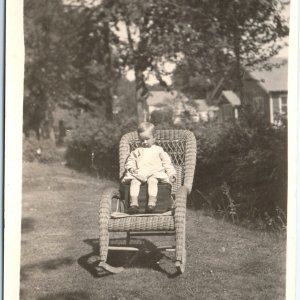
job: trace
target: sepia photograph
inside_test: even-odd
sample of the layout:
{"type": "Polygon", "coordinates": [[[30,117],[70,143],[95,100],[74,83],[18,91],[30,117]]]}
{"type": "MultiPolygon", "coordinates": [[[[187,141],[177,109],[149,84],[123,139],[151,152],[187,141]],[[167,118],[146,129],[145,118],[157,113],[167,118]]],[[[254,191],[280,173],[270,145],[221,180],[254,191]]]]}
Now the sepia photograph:
{"type": "MultiPolygon", "coordinates": [[[[22,83],[19,93],[20,105],[8,104],[22,123],[16,127],[17,136],[6,131],[6,142],[19,140],[19,157],[9,151],[5,160],[20,161],[20,173],[13,173],[19,166],[8,167],[8,177],[21,181],[7,184],[7,191],[15,191],[20,197],[20,207],[7,205],[6,214],[14,215],[13,222],[8,218],[7,225],[19,226],[20,236],[6,234],[7,244],[16,239],[14,268],[18,270],[15,295],[22,300],[103,300],[244,299],[292,299],[294,284],[287,289],[287,249],[294,248],[288,243],[289,211],[288,206],[295,198],[288,166],[293,155],[290,146],[294,101],[290,96],[290,19],[292,4],[285,0],[53,0],[24,0],[18,1],[18,11],[12,6],[6,11],[19,16],[21,37],[10,54],[11,60],[22,67],[19,72],[7,71],[8,91],[18,92],[13,82],[22,83]]],[[[12,28],[15,21],[9,14],[7,27],[12,28]]],[[[13,128],[14,116],[5,121],[13,128]]],[[[6,259],[3,269],[7,270],[11,267],[6,259]]]]}

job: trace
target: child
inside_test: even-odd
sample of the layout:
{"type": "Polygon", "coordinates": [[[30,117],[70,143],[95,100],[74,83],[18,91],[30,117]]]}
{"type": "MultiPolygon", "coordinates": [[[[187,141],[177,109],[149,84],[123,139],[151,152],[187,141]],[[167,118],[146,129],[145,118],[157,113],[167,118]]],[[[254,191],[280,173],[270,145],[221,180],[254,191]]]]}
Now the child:
{"type": "Polygon", "coordinates": [[[159,146],[155,145],[155,127],[152,123],[144,122],[139,125],[137,130],[139,139],[141,142],[141,146],[131,152],[125,165],[126,174],[122,180],[123,183],[130,181],[130,206],[128,210],[128,214],[135,214],[139,213],[138,198],[141,183],[147,182],[148,186],[148,206],[146,212],[149,213],[154,213],[156,204],[158,188],[157,186],[158,182],[168,183],[172,183],[176,181],[176,171],[168,154],[159,146]]]}

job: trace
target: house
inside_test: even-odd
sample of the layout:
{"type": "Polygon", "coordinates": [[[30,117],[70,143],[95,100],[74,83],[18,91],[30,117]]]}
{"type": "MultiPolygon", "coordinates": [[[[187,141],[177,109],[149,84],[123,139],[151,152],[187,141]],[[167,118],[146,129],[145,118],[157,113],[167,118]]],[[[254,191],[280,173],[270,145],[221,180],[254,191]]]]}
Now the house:
{"type": "Polygon", "coordinates": [[[206,122],[215,119],[218,115],[219,108],[216,106],[212,106],[208,105],[206,100],[204,99],[195,99],[197,100],[193,100],[196,105],[196,109],[198,113],[199,121],[201,121],[199,120],[206,122]]]}
{"type": "Polygon", "coordinates": [[[217,100],[217,103],[219,107],[218,116],[218,120],[222,122],[223,121],[227,121],[231,120],[238,119],[239,114],[238,112],[241,105],[241,101],[237,94],[230,90],[222,90],[217,100]]]}
{"type": "Polygon", "coordinates": [[[241,105],[250,108],[252,112],[259,114],[265,118],[269,122],[273,124],[281,124],[282,120],[287,117],[287,96],[288,92],[287,87],[287,74],[288,70],[287,65],[287,61],[280,58],[272,58],[269,62],[273,67],[268,69],[246,70],[242,79],[243,87],[243,100],[233,91],[228,88],[224,79],[220,80],[216,87],[208,98],[208,103],[213,103],[219,107],[218,120],[223,121],[238,119],[241,105]]]}
{"type": "Polygon", "coordinates": [[[171,92],[163,91],[150,91],[149,97],[147,99],[148,110],[150,114],[154,111],[159,110],[163,110],[167,108],[174,107],[175,103],[177,105],[182,104],[188,101],[188,99],[182,94],[176,91],[169,91],[171,92]]]}
{"type": "Polygon", "coordinates": [[[282,118],[286,118],[287,116],[288,74],[288,70],[287,59],[284,64],[280,64],[283,60],[278,58],[273,58],[270,62],[278,65],[269,70],[257,70],[249,72],[250,71],[245,72],[243,80],[243,95],[244,103],[251,106],[255,110],[263,114],[268,121],[274,124],[280,123],[282,118]]]}
{"type": "Polygon", "coordinates": [[[151,91],[149,96],[147,99],[148,110],[150,115],[155,111],[159,111],[171,109],[173,113],[173,121],[175,124],[181,122],[184,113],[188,110],[190,115],[194,115],[197,113],[192,111],[191,107],[188,104],[189,99],[182,93],[177,91],[169,91],[171,92],[163,91],[151,91]]]}
{"type": "Polygon", "coordinates": [[[186,118],[194,122],[207,121],[213,119],[218,108],[219,107],[213,106],[208,106],[205,99],[190,100],[182,93],[177,91],[173,91],[169,92],[165,91],[151,91],[147,101],[150,116],[154,111],[159,111],[171,109],[173,113],[173,120],[174,124],[179,124],[186,118]]]}

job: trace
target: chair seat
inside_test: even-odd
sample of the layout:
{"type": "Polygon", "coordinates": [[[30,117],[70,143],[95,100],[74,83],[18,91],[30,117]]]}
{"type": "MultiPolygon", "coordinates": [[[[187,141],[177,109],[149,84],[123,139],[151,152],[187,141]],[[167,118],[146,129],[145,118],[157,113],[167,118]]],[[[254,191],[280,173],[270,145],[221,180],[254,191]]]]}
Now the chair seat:
{"type": "Polygon", "coordinates": [[[111,231],[167,231],[171,231],[175,230],[174,216],[170,215],[165,215],[154,215],[132,216],[116,218],[110,218],[108,224],[108,230],[111,231]]]}
{"type": "MultiPolygon", "coordinates": [[[[157,197],[156,207],[155,212],[160,213],[164,213],[168,211],[172,208],[174,203],[171,196],[171,184],[167,183],[158,183],[157,188],[158,188],[157,197]]],[[[145,213],[148,203],[148,187],[147,183],[143,183],[140,187],[138,198],[138,202],[139,208],[141,213],[145,213]]],[[[130,205],[130,183],[121,183],[120,186],[120,195],[122,200],[124,200],[125,211],[126,213],[130,205]]]]}

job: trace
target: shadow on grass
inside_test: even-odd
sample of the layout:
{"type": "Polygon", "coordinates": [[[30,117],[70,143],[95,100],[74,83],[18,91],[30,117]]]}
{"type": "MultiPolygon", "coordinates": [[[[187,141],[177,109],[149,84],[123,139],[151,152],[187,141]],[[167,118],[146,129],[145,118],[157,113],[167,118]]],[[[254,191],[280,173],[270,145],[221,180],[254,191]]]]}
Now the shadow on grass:
{"type": "Polygon", "coordinates": [[[21,233],[23,234],[28,233],[34,230],[34,224],[35,222],[33,218],[26,217],[28,218],[22,218],[21,223],[21,233]]]}
{"type": "MultiPolygon", "coordinates": [[[[118,267],[122,266],[133,268],[152,269],[165,274],[170,278],[176,277],[179,275],[171,258],[158,251],[154,251],[157,247],[147,239],[136,239],[132,238],[129,246],[138,248],[141,250],[137,256],[129,266],[126,264],[135,254],[135,252],[118,250],[110,251],[108,253],[107,263],[114,267],[118,267]],[[145,250],[151,251],[153,252],[145,252],[145,250]]],[[[78,259],[78,264],[89,272],[93,277],[97,278],[107,276],[112,274],[98,267],[100,259],[99,254],[99,239],[87,239],[83,241],[92,247],[92,252],[83,256],[78,259]]],[[[118,238],[116,239],[110,239],[110,246],[125,246],[126,240],[125,238],[118,238]]]]}
{"type": "Polygon", "coordinates": [[[90,298],[90,297],[86,292],[82,291],[76,291],[72,292],[69,292],[53,293],[43,296],[37,298],[37,300],[77,300],[89,300],[90,298]]]}
{"type": "Polygon", "coordinates": [[[39,263],[22,266],[20,272],[20,279],[21,281],[26,280],[28,279],[29,275],[30,272],[35,269],[38,269],[44,272],[50,271],[53,270],[58,270],[56,269],[66,266],[71,265],[75,262],[74,261],[73,259],[69,257],[64,257],[66,258],[61,258],[48,260],[43,262],[39,262],[39,263]]]}

